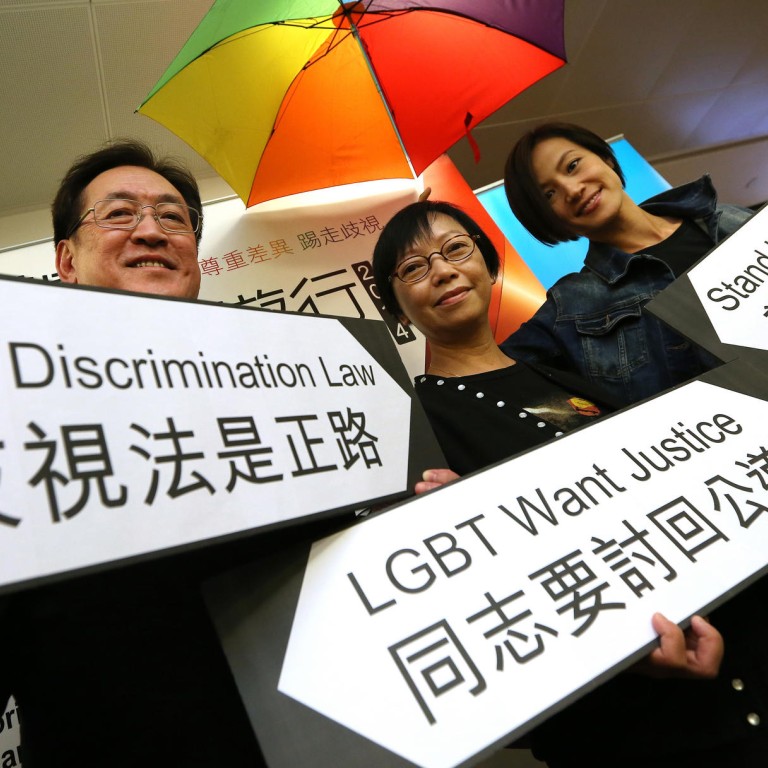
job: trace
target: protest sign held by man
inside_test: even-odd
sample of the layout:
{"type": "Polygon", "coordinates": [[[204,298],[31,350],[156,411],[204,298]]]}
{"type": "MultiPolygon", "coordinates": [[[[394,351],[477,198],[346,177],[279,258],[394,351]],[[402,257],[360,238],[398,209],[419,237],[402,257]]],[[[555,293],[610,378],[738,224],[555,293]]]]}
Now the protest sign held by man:
{"type": "MultiPolygon", "coordinates": [[[[1,647],[0,700],[13,693],[21,714],[22,755],[25,768],[71,765],[88,766],[167,766],[241,768],[263,765],[259,748],[198,589],[213,561],[208,550],[125,567],[9,595],[0,605],[4,615],[1,647]]],[[[143,143],[120,141],[79,159],[63,178],[52,207],[57,270],[62,282],[195,300],[200,286],[198,246],[202,230],[202,209],[198,187],[191,173],[171,160],[157,158],[143,143]]]]}

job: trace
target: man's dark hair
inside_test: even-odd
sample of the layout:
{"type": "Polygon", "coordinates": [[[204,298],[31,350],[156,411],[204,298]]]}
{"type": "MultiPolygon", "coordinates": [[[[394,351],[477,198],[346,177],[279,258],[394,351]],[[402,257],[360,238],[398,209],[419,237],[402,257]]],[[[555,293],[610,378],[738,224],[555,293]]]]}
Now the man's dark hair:
{"type": "Polygon", "coordinates": [[[146,168],[162,176],[178,190],[187,205],[200,213],[200,225],[196,234],[198,246],[202,232],[202,205],[198,185],[193,175],[178,162],[170,158],[158,158],[145,143],[135,140],[117,140],[104,147],[77,159],[62,179],[52,205],[52,214],[55,246],[61,240],[66,239],[82,214],[84,189],[100,174],[114,168],[124,166],[134,166],[146,168]]]}
{"type": "Polygon", "coordinates": [[[396,315],[402,313],[389,280],[400,258],[414,241],[430,234],[432,227],[432,218],[438,214],[444,214],[454,219],[466,230],[469,235],[476,236],[476,243],[482,254],[489,272],[495,279],[500,268],[499,255],[491,240],[475,221],[464,211],[456,206],[446,202],[425,200],[408,205],[393,216],[381,232],[373,252],[373,266],[374,280],[381,298],[387,310],[396,315]]]}
{"type": "Polygon", "coordinates": [[[521,137],[515,145],[506,162],[504,184],[507,199],[514,214],[527,230],[540,241],[549,245],[577,239],[577,235],[571,232],[555,214],[539,186],[533,170],[532,159],[534,150],[539,143],[550,138],[564,138],[594,153],[611,166],[625,187],[625,179],[617,159],[609,144],[596,134],[586,128],[568,123],[552,122],[537,126],[521,137]]]}

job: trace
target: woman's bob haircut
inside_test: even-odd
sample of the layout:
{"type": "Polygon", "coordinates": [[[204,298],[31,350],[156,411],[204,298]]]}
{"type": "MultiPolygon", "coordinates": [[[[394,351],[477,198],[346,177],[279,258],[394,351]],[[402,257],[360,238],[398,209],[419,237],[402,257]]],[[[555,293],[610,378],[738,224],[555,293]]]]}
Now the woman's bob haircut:
{"type": "Polygon", "coordinates": [[[613,168],[625,187],[625,178],[615,155],[608,143],[588,129],[569,123],[552,122],[537,126],[521,137],[510,153],[505,166],[504,185],[507,199],[514,214],[527,230],[538,240],[548,245],[554,245],[560,242],[575,240],[579,237],[569,230],[554,213],[548,201],[540,188],[533,171],[532,158],[536,146],[542,141],[553,138],[564,138],[585,149],[591,151],[613,168]]]}

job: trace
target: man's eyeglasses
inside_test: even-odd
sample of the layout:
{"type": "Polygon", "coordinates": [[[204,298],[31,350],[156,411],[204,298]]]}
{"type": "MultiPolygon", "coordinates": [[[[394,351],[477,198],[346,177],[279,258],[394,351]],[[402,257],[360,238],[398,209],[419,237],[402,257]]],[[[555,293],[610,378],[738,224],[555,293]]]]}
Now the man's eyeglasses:
{"type": "Polygon", "coordinates": [[[67,234],[67,239],[79,228],[89,214],[93,212],[95,224],[101,228],[131,230],[138,226],[144,215],[144,208],[153,208],[153,218],[164,231],[177,234],[198,233],[201,219],[198,211],[183,204],[170,202],[162,202],[155,205],[146,205],[132,199],[106,199],[98,201],[84,213],[67,234]]]}
{"type": "Polygon", "coordinates": [[[400,262],[389,279],[391,283],[393,276],[408,284],[417,282],[425,278],[430,273],[432,257],[440,256],[447,261],[452,263],[464,261],[470,257],[474,252],[479,235],[458,235],[447,240],[442,246],[440,250],[425,256],[421,255],[412,256],[400,262]]]}

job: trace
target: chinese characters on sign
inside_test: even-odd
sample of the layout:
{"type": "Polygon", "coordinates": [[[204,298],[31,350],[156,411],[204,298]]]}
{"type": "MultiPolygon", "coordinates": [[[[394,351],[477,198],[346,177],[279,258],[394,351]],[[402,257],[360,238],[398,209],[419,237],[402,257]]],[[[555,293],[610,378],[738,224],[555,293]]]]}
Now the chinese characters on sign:
{"type": "Polygon", "coordinates": [[[762,425],[768,423],[768,403],[697,381],[629,411],[624,412],[319,542],[322,558],[310,557],[280,679],[280,691],[421,766],[449,767],[525,731],[528,724],[604,675],[629,663],[654,637],[649,618],[658,610],[680,622],[768,567],[768,438],[762,425]],[[310,671],[300,660],[310,652],[315,662],[310,671]],[[469,718],[477,727],[461,728],[469,718]]]}
{"type": "MultiPolygon", "coordinates": [[[[112,457],[103,423],[60,424],[57,436],[51,436],[33,420],[27,426],[32,438],[21,442],[16,451],[41,451],[39,465],[27,482],[44,493],[52,524],[76,517],[89,503],[93,484],[94,498],[91,506],[98,515],[100,508],[126,507],[139,501],[152,506],[160,492],[172,500],[194,492],[214,493],[223,490],[231,494],[238,482],[256,484],[282,481],[290,477],[349,469],[359,460],[366,469],[383,466],[377,447],[378,438],[367,429],[366,414],[347,408],[346,412],[331,411],[321,415],[306,413],[274,417],[271,422],[286,425],[282,436],[290,450],[291,461],[285,467],[276,467],[273,462],[273,446],[262,441],[254,416],[216,417],[221,450],[212,450],[196,437],[195,429],[182,429],[173,416],[160,419],[158,432],[132,422],[128,428],[136,434],[134,443],[118,446],[118,452],[133,451],[147,461],[148,470],[145,482],[130,491],[117,474],[112,457]],[[226,462],[228,475],[226,484],[218,488],[208,479],[211,464],[226,462]],[[338,449],[337,460],[321,464],[313,446],[335,443],[338,449]],[[65,488],[72,501],[64,508],[62,497],[65,488]]],[[[22,521],[23,510],[18,517],[0,514],[0,525],[18,526],[22,521]]]]}
{"type": "MultiPolygon", "coordinates": [[[[382,227],[376,215],[370,214],[355,220],[349,220],[337,226],[324,226],[317,231],[311,230],[295,233],[287,238],[277,237],[266,242],[255,242],[223,254],[211,255],[200,261],[201,270],[204,276],[217,276],[222,273],[245,268],[310,249],[317,250],[329,245],[341,243],[353,239],[373,235],[373,243],[382,227]]],[[[367,250],[372,250],[372,243],[367,250]]]]}

